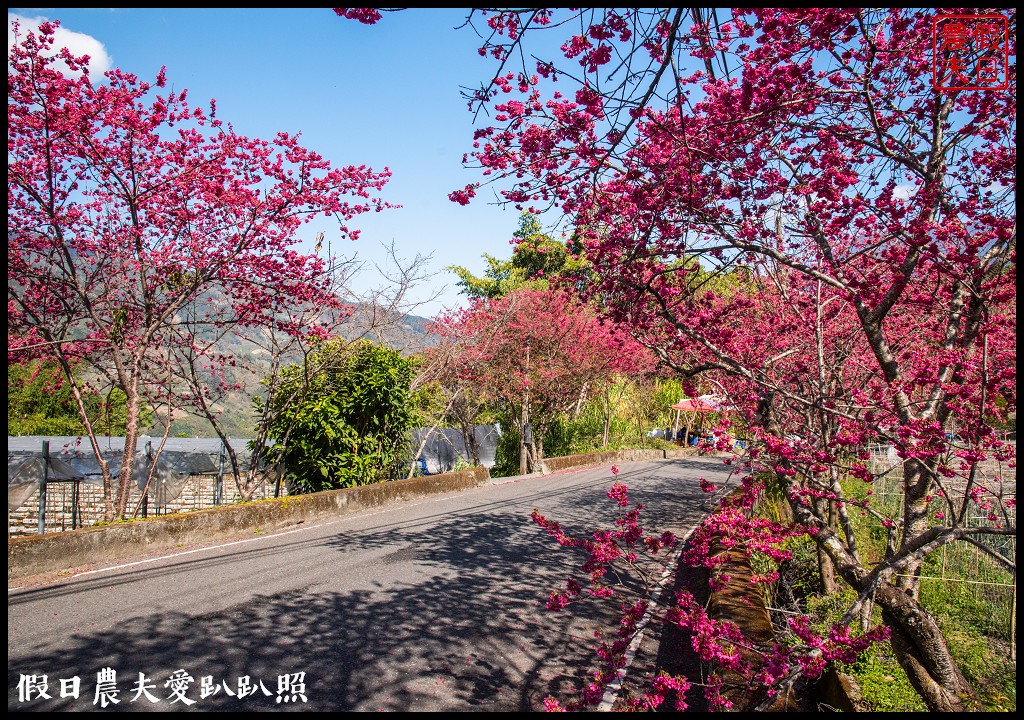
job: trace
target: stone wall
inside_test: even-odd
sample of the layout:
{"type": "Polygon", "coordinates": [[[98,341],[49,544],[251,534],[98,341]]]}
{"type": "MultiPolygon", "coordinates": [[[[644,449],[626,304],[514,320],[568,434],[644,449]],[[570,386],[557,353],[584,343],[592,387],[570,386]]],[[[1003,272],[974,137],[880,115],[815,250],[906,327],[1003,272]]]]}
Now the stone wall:
{"type": "MultiPolygon", "coordinates": [[[[104,507],[102,486],[78,481],[47,482],[44,533],[58,532],[92,526],[103,520],[104,507]]],[[[217,475],[193,475],[186,480],[181,494],[175,499],[162,506],[155,505],[151,500],[139,507],[135,517],[155,517],[169,514],[184,513],[237,503],[242,499],[230,474],[223,476],[222,502],[216,502],[217,475]]],[[[39,529],[39,490],[17,509],[8,513],[8,537],[37,534],[39,529]]],[[[274,482],[265,482],[253,495],[253,500],[274,497],[274,482]]],[[[143,493],[134,485],[130,494],[128,506],[131,512],[139,505],[143,493]]],[[[287,495],[287,488],[283,483],[279,495],[287,495]]]]}

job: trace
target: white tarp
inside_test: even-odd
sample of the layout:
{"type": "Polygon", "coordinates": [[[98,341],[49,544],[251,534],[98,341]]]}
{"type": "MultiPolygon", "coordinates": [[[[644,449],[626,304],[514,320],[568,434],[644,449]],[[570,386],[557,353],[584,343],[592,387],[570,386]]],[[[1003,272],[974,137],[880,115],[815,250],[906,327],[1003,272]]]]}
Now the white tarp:
{"type": "MultiPolygon", "coordinates": [[[[38,488],[44,476],[43,452],[44,443],[48,443],[49,462],[45,475],[48,482],[78,481],[88,484],[102,484],[102,472],[88,439],[73,437],[32,437],[8,437],[8,497],[9,511],[21,506],[38,488]]],[[[179,496],[189,478],[194,475],[215,474],[222,468],[230,473],[230,463],[219,438],[169,438],[158,458],[149,489],[151,502],[163,506],[179,496]]],[[[140,490],[144,488],[161,439],[143,436],[139,440],[133,466],[133,480],[140,490]]],[[[99,439],[100,450],[108,465],[116,492],[123,454],[124,438],[104,437],[99,439]]],[[[242,467],[246,467],[250,455],[246,439],[231,439],[242,467]]]]}

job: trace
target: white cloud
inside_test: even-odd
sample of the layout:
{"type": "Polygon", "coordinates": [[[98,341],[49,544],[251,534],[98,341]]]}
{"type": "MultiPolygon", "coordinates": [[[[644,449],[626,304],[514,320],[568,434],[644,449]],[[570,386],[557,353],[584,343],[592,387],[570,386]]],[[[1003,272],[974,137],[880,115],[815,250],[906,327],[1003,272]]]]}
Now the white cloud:
{"type": "Polygon", "coordinates": [[[904,201],[908,200],[916,195],[919,189],[918,185],[906,183],[904,184],[898,184],[893,191],[893,197],[904,201]]]}
{"type": "MultiPolygon", "coordinates": [[[[102,43],[94,37],[66,29],[62,26],[58,28],[55,34],[55,51],[62,47],[67,47],[74,56],[89,55],[90,79],[95,83],[103,79],[103,73],[112,68],[112,62],[110,57],[102,43]]],[[[14,45],[14,30],[13,26],[15,21],[19,23],[19,33],[23,34],[29,31],[37,32],[39,24],[49,19],[39,16],[30,18],[8,12],[8,54],[14,45]]]]}

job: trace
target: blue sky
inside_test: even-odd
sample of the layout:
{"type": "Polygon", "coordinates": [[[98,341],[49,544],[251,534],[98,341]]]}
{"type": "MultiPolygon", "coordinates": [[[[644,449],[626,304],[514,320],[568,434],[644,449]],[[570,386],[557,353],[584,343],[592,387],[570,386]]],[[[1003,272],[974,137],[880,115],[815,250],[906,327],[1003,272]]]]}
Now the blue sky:
{"type": "Polygon", "coordinates": [[[460,264],[481,275],[484,269],[483,252],[503,259],[511,255],[510,239],[519,222],[518,211],[488,204],[489,191],[464,208],[449,201],[446,194],[481,178],[476,171],[462,167],[461,160],[472,144],[473,118],[460,94],[460,86],[476,86],[494,67],[475,52],[480,42],[471,29],[454,30],[465,20],[465,9],[421,9],[388,14],[374,27],[339,18],[329,8],[272,9],[9,8],[9,18],[60,20],[71,48],[150,81],[166,65],[168,82],[176,91],[187,87],[192,104],[204,106],[216,98],[218,116],[246,136],[269,138],[279,131],[303,133],[301,143],[338,165],[365,164],[379,170],[387,165],[394,175],[382,195],[403,208],[364,216],[352,223],[362,231],[359,241],[333,239],[334,254],[356,255],[367,264],[357,279],[357,291],[367,291],[381,282],[373,265],[386,261],[383,245],[393,242],[400,257],[433,254],[428,269],[438,274],[415,290],[416,315],[432,316],[444,307],[464,304],[445,265],[460,264]]]}

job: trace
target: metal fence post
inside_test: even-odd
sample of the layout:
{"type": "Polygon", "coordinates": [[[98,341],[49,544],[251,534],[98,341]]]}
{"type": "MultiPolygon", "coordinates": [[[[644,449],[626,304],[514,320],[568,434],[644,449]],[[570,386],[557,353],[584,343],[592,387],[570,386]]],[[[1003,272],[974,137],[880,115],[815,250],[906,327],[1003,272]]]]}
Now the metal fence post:
{"type": "Polygon", "coordinates": [[[46,485],[47,485],[49,462],[49,441],[47,440],[42,442],[42,452],[44,463],[44,472],[40,485],[38,530],[39,535],[44,534],[45,530],[46,485]]]}

